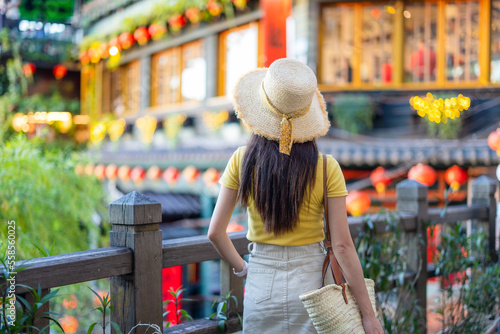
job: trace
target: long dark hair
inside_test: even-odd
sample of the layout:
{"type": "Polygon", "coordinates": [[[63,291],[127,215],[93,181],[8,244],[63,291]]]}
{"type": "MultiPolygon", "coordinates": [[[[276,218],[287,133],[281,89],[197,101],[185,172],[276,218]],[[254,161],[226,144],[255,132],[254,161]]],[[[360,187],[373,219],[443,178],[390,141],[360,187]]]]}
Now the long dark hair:
{"type": "Polygon", "coordinates": [[[318,159],[318,151],[315,140],[303,143],[294,143],[289,156],[279,152],[279,143],[269,140],[259,135],[253,134],[250,139],[243,158],[238,198],[243,207],[248,205],[251,196],[254,200],[256,209],[263,221],[265,232],[279,236],[291,231],[296,227],[298,221],[299,209],[303,201],[306,190],[313,187],[316,175],[316,167],[318,159]]]}

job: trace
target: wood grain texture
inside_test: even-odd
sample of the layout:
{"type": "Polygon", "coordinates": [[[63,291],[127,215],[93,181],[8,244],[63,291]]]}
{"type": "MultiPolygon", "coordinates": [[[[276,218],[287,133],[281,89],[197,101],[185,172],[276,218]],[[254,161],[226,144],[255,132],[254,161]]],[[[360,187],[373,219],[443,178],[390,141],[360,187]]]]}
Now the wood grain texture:
{"type": "MultiPolygon", "coordinates": [[[[496,213],[497,205],[495,197],[498,182],[484,175],[474,180],[471,184],[472,192],[470,204],[474,205],[487,206],[488,216],[482,219],[487,222],[489,250],[489,254],[491,258],[492,262],[498,262],[499,256],[500,248],[497,253],[496,246],[496,241],[498,237],[496,234],[496,213]]],[[[477,219],[479,218],[473,217],[477,219]]]]}
{"type": "MultiPolygon", "coordinates": [[[[415,285],[417,302],[423,311],[427,309],[427,238],[426,225],[428,221],[429,210],[428,207],[428,187],[412,180],[405,180],[396,185],[397,195],[397,209],[401,212],[406,212],[416,215],[417,228],[415,232],[406,233],[408,248],[408,270],[419,274],[415,285]],[[421,238],[421,242],[419,242],[419,235],[421,238]]],[[[423,312],[421,321],[420,330],[426,333],[426,312],[423,312]]]]}
{"type": "Polygon", "coordinates": [[[137,191],[133,191],[113,202],[109,206],[109,215],[111,224],[126,225],[137,225],[144,224],[159,223],[162,221],[161,212],[161,204],[137,191]]]}
{"type": "MultiPolygon", "coordinates": [[[[17,262],[18,266],[29,266],[28,268],[21,271],[16,275],[17,282],[35,288],[39,283],[42,289],[55,287],[84,282],[121,275],[132,273],[132,251],[126,248],[110,247],[99,249],[39,258],[17,262]]],[[[21,287],[18,291],[22,292],[21,287]]]]}
{"type": "MultiPolygon", "coordinates": [[[[195,237],[191,237],[168,240],[163,241],[163,268],[171,267],[175,266],[212,260],[217,260],[221,258],[206,236],[197,236],[195,237]]],[[[249,242],[246,238],[246,231],[239,231],[241,232],[230,233],[229,236],[233,242],[239,254],[242,255],[248,254],[247,246],[249,242]]]]}
{"type": "MultiPolygon", "coordinates": [[[[220,334],[217,323],[219,322],[215,320],[203,319],[193,321],[184,323],[173,327],[169,327],[164,329],[163,334],[220,334]]],[[[238,318],[234,318],[227,321],[227,328],[226,333],[233,333],[241,330],[242,328],[238,318]]]]}
{"type": "MultiPolygon", "coordinates": [[[[134,274],[135,324],[141,323],[148,324],[157,324],[161,328],[163,324],[162,285],[162,233],[159,231],[135,234],[135,239],[134,274]]],[[[138,333],[146,333],[147,327],[138,327],[135,332],[138,333]]]]}
{"type": "MultiPolygon", "coordinates": [[[[110,242],[112,246],[130,248],[133,252],[133,272],[128,275],[117,276],[111,279],[111,296],[117,296],[112,302],[113,310],[111,314],[111,320],[117,323],[122,332],[128,333],[136,324],[155,324],[162,327],[163,317],[162,292],[162,233],[159,229],[159,223],[161,219],[161,205],[140,193],[134,191],[113,202],[110,206],[110,222],[112,222],[112,230],[110,234],[110,242]]],[[[148,327],[139,326],[131,333],[147,333],[148,327]]]]}
{"type": "Polygon", "coordinates": [[[441,216],[442,208],[432,208],[428,210],[428,219],[433,223],[437,223],[442,224],[444,223],[449,224],[470,219],[477,219],[481,220],[488,219],[489,216],[487,207],[478,205],[473,205],[469,206],[465,205],[458,206],[449,206],[446,210],[443,216],[441,216]]]}

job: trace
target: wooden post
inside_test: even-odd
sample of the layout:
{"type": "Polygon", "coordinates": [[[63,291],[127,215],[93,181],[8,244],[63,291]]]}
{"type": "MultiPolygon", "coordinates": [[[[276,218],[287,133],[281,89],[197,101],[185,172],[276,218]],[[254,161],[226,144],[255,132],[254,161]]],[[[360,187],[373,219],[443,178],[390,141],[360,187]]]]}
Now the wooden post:
{"type": "Polygon", "coordinates": [[[221,296],[223,296],[230,291],[232,295],[236,297],[238,301],[238,306],[235,305],[234,301],[229,302],[229,309],[234,310],[241,314],[243,311],[243,303],[244,287],[244,283],[243,278],[240,278],[233,274],[232,270],[229,264],[223,260],[220,261],[220,276],[221,292],[221,296]]]}
{"type": "Polygon", "coordinates": [[[497,182],[487,176],[483,175],[471,182],[472,194],[469,202],[473,205],[480,205],[488,207],[488,230],[489,252],[492,262],[497,262],[499,258],[499,253],[498,255],[495,248],[496,238],[498,237],[496,234],[496,208],[497,204],[494,196],[497,186],[497,182]]]}
{"type": "Polygon", "coordinates": [[[405,180],[396,185],[397,197],[397,210],[403,212],[415,214],[417,219],[417,229],[416,233],[408,233],[409,248],[408,251],[408,269],[413,271],[419,276],[415,287],[416,292],[417,304],[421,307],[423,319],[420,325],[422,334],[426,332],[427,319],[426,315],[427,306],[426,299],[427,269],[427,236],[426,225],[428,217],[428,200],[427,202],[428,189],[426,186],[412,180],[405,180]],[[417,236],[421,236],[422,242],[418,242],[417,236]]]}
{"type": "MultiPolygon", "coordinates": [[[[39,329],[46,327],[50,323],[48,318],[41,318],[47,316],[49,311],[50,301],[48,301],[41,306],[40,306],[35,316],[36,320],[34,323],[34,326],[39,329]]],[[[31,305],[35,305],[35,300],[33,296],[29,291],[25,293],[20,295],[31,305]]],[[[50,289],[41,289],[41,293],[40,298],[42,298],[50,293],[50,289]]],[[[33,329],[29,329],[28,333],[38,333],[39,331],[33,329]]],[[[38,287],[33,287],[34,290],[38,292],[38,287]]]]}
{"type": "MultiPolygon", "coordinates": [[[[140,323],[145,324],[155,324],[162,328],[163,319],[162,290],[162,232],[158,229],[161,221],[161,204],[149,198],[138,192],[134,191],[110,204],[110,222],[112,226],[110,234],[110,246],[129,247],[134,251],[133,260],[134,258],[133,274],[115,277],[111,278],[111,296],[117,296],[112,303],[114,309],[111,315],[111,320],[117,323],[123,333],[128,333],[132,327],[140,323]]],[[[139,326],[134,333],[145,333],[148,328],[144,326],[139,326]]]]}

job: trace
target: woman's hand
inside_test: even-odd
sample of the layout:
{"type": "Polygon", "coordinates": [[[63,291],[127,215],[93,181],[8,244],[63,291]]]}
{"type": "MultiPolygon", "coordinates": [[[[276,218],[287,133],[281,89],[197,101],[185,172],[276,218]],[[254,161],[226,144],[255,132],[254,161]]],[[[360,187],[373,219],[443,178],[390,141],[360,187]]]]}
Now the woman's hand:
{"type": "Polygon", "coordinates": [[[362,320],[363,326],[366,333],[367,334],[383,334],[384,332],[381,325],[379,321],[376,317],[363,317],[362,320]]]}

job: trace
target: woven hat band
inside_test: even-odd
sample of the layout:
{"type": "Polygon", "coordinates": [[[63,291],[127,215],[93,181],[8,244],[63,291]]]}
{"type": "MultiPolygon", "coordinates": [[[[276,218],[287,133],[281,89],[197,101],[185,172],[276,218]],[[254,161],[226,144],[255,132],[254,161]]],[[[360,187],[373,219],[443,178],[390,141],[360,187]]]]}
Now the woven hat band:
{"type": "Polygon", "coordinates": [[[293,119],[305,115],[309,111],[312,101],[307,105],[305,107],[290,113],[283,113],[278,110],[270,101],[268,96],[265,91],[264,86],[264,81],[260,86],[260,96],[262,101],[269,111],[278,116],[282,118],[281,125],[279,143],[279,152],[288,155],[290,155],[291,150],[293,142],[293,119]]]}

